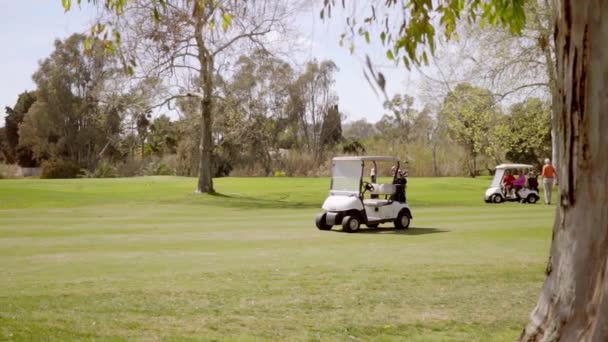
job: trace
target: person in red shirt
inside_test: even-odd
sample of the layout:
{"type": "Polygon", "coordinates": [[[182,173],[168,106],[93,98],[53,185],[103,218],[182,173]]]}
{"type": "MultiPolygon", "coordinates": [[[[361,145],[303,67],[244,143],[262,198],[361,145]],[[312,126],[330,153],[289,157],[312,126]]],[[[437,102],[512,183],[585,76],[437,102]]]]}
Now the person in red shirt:
{"type": "Polygon", "coordinates": [[[503,178],[502,184],[505,191],[505,194],[509,196],[511,195],[511,191],[513,187],[513,183],[515,182],[515,178],[508,169],[505,171],[505,175],[503,178]]]}
{"type": "Polygon", "coordinates": [[[553,184],[557,184],[557,174],[555,169],[551,163],[551,159],[545,159],[544,164],[545,164],[542,169],[542,173],[544,189],[545,201],[547,205],[551,204],[551,195],[553,184]]]}

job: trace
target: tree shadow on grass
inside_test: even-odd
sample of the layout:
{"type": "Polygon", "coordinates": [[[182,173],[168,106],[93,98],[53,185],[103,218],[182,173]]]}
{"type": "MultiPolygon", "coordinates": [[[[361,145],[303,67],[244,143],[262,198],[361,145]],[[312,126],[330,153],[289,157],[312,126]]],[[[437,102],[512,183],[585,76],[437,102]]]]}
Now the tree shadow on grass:
{"type": "Polygon", "coordinates": [[[263,196],[259,197],[253,197],[229,194],[215,192],[210,194],[202,195],[196,202],[208,203],[214,206],[231,208],[252,209],[305,209],[318,208],[319,204],[308,203],[301,201],[270,199],[263,198],[263,196]]]}
{"type": "MultiPolygon", "coordinates": [[[[382,228],[368,228],[363,227],[355,234],[386,234],[409,235],[421,235],[451,232],[448,230],[437,228],[431,228],[413,227],[404,230],[396,229],[392,227],[382,228]]],[[[335,232],[344,232],[340,230],[335,232]]]]}

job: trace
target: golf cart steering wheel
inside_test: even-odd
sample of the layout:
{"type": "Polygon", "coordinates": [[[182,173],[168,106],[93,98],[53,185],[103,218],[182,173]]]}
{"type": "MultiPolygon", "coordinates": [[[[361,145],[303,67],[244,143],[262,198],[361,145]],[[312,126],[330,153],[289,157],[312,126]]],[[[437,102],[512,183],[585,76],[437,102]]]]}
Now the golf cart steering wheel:
{"type": "Polygon", "coordinates": [[[374,188],[372,184],[368,182],[364,181],[363,180],[362,184],[365,190],[370,191],[374,191],[374,188]]]}

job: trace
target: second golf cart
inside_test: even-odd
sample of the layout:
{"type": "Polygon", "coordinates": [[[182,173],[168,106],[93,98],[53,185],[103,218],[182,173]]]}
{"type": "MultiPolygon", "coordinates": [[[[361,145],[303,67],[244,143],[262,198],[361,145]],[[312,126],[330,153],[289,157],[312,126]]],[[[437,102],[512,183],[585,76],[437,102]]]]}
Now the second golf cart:
{"type": "Polygon", "coordinates": [[[341,225],[344,232],[358,232],[362,223],[371,228],[375,228],[384,223],[394,223],[395,229],[408,229],[412,218],[412,214],[405,195],[405,180],[398,177],[406,177],[399,173],[399,159],[394,157],[374,156],[358,156],[356,157],[337,157],[332,159],[332,175],[329,195],[322,205],[324,211],[316,216],[316,227],[321,230],[329,230],[335,225],[341,225]],[[390,177],[386,184],[364,181],[364,171],[366,166],[373,167],[375,171],[379,171],[378,162],[390,162],[393,166],[390,177]],[[366,194],[370,197],[365,198],[366,194]]]}
{"type": "Polygon", "coordinates": [[[494,177],[490,186],[485,193],[484,199],[486,203],[501,203],[507,201],[514,201],[524,203],[529,203],[534,204],[540,199],[538,185],[534,186],[530,186],[529,178],[520,189],[506,189],[503,184],[506,175],[515,173],[516,171],[523,172],[526,176],[533,167],[534,166],[527,164],[502,164],[497,166],[496,165],[494,177]]]}

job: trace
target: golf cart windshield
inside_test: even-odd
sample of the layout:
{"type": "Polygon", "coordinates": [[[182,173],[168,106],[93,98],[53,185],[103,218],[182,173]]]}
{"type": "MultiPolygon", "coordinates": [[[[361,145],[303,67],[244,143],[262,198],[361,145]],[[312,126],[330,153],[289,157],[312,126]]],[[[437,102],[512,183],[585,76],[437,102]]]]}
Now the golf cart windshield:
{"type": "Polygon", "coordinates": [[[499,187],[501,186],[501,182],[505,171],[505,169],[499,168],[497,168],[493,179],[491,185],[491,187],[499,187]]]}
{"type": "Polygon", "coordinates": [[[332,170],[331,190],[335,191],[359,193],[360,189],[360,184],[362,176],[363,166],[363,161],[359,160],[342,160],[338,161],[333,161],[332,170]]]}

